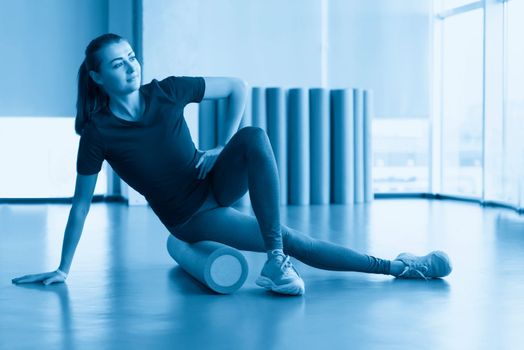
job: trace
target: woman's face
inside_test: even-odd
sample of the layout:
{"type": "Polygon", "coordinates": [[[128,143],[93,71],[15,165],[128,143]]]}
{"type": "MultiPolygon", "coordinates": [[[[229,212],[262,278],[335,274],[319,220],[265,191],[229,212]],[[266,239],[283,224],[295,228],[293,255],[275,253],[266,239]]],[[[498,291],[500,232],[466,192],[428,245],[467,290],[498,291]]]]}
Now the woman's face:
{"type": "Polygon", "coordinates": [[[95,82],[102,86],[105,91],[110,95],[125,95],[137,90],[140,86],[141,80],[141,66],[136,58],[133,50],[127,41],[123,40],[122,41],[108,45],[101,49],[97,54],[100,61],[98,72],[90,71],[90,75],[95,82]]]}

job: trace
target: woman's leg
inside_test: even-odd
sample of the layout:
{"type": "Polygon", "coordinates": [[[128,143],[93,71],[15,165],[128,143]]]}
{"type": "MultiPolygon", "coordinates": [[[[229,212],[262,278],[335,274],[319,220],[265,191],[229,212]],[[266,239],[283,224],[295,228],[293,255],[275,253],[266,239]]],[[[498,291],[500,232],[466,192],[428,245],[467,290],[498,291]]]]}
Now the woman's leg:
{"type": "MultiPolygon", "coordinates": [[[[243,250],[261,252],[265,251],[265,244],[256,218],[229,207],[219,207],[198,213],[194,216],[176,232],[171,232],[177,237],[188,242],[195,242],[203,240],[216,241],[243,250]]],[[[359,253],[346,247],[325,241],[312,238],[286,226],[281,224],[284,253],[294,257],[306,264],[321,269],[341,271],[353,271],[382,274],[390,274],[390,261],[359,253]]]]}
{"type": "Polygon", "coordinates": [[[280,214],[279,210],[280,202],[278,170],[272,148],[266,133],[262,129],[255,127],[246,127],[239,130],[224,147],[209,175],[211,180],[213,193],[219,205],[224,207],[228,207],[237,201],[249,190],[252,206],[260,228],[260,233],[264,243],[264,249],[268,251],[283,248],[282,236],[280,224],[280,214]]]}
{"type": "MultiPolygon", "coordinates": [[[[323,269],[399,275],[415,276],[422,275],[421,268],[430,277],[441,277],[450,273],[451,266],[446,255],[441,252],[433,252],[423,257],[407,256],[390,261],[359,253],[343,246],[312,238],[288,227],[280,224],[279,181],[275,158],[267,135],[261,128],[247,127],[238,131],[226,145],[217,160],[210,174],[212,189],[219,207],[199,212],[177,230],[172,230],[173,234],[183,240],[190,242],[209,240],[220,242],[242,250],[257,251],[267,251],[284,248],[284,252],[311,266],[323,269]],[[229,207],[243,196],[248,189],[256,219],[229,207]]],[[[279,282],[288,283],[283,278],[279,282]]],[[[275,280],[281,278],[276,275],[275,280]]]]}

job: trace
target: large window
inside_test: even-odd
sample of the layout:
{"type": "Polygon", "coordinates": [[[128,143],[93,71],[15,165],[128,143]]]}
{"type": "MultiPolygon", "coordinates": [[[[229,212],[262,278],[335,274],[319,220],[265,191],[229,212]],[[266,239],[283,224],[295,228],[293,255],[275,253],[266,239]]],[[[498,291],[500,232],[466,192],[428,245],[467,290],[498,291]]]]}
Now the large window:
{"type": "Polygon", "coordinates": [[[373,123],[372,146],[374,154],[373,165],[374,191],[380,193],[428,192],[429,184],[428,159],[429,149],[428,134],[428,118],[396,118],[386,119],[374,118],[373,123]]]}
{"type": "Polygon", "coordinates": [[[442,181],[441,189],[443,193],[476,197],[480,197],[482,193],[482,169],[483,155],[482,150],[483,118],[483,9],[477,9],[446,18],[443,23],[442,70],[442,181]]]}
{"type": "MultiPolygon", "coordinates": [[[[74,118],[49,117],[0,117],[0,160],[2,164],[0,175],[0,198],[65,198],[73,196],[76,176],[76,158],[79,137],[74,133],[74,118]]],[[[105,194],[107,189],[107,180],[104,168],[98,177],[95,194],[105,194]]]]}
{"type": "Polygon", "coordinates": [[[463,1],[441,0],[436,23],[441,40],[440,49],[436,54],[439,64],[440,80],[437,116],[441,127],[439,136],[441,155],[440,161],[430,164],[433,168],[438,167],[440,186],[436,186],[442,194],[476,198],[483,201],[503,203],[522,208],[524,201],[524,139],[522,135],[524,120],[524,48],[520,35],[524,30],[524,2],[515,0],[497,1],[463,1]]]}
{"type": "Polygon", "coordinates": [[[472,0],[443,0],[442,3],[442,9],[445,10],[453,9],[458,7],[467,5],[472,3],[472,0]]]}
{"type": "Polygon", "coordinates": [[[504,152],[504,175],[503,200],[517,206],[524,207],[524,47],[522,39],[522,33],[524,33],[524,1],[516,0],[505,3],[506,35],[506,48],[505,52],[507,68],[505,71],[506,83],[505,109],[504,152]]]}

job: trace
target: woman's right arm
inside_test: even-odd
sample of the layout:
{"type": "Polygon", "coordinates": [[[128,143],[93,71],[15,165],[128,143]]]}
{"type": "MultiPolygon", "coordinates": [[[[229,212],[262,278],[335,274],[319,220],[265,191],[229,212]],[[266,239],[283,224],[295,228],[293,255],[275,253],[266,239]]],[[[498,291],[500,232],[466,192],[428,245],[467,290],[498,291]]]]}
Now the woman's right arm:
{"type": "Polygon", "coordinates": [[[77,176],[74,196],[65,231],[62,248],[61,261],[58,270],[39,274],[28,275],[13,279],[12,283],[28,283],[41,282],[46,285],[57,282],[64,282],[69,271],[76,248],[81,236],[85,220],[89,211],[90,206],[96,184],[98,174],[90,175],[82,175],[78,174],[77,176]]]}

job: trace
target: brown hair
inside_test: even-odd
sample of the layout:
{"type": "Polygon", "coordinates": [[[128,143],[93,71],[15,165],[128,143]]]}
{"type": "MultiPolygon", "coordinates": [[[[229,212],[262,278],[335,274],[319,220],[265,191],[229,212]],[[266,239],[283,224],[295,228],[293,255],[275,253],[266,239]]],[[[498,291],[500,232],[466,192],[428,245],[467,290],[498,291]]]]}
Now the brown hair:
{"type": "Polygon", "coordinates": [[[126,40],[117,34],[107,33],[93,39],[85,49],[85,57],[78,71],[78,87],[76,107],[77,111],[75,122],[75,131],[80,136],[85,126],[90,119],[91,114],[99,111],[103,108],[107,106],[109,98],[100,86],[90,77],[89,72],[94,71],[98,72],[100,64],[100,59],[97,54],[101,49],[110,44],[116,43],[126,40]]]}

